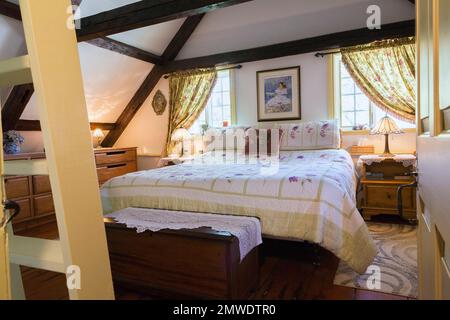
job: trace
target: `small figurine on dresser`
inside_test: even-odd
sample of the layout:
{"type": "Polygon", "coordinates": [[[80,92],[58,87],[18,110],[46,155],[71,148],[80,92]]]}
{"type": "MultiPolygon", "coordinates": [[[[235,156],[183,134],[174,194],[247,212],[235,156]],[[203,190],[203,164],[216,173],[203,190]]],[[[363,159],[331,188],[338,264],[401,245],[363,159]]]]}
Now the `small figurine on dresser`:
{"type": "Polygon", "coordinates": [[[14,130],[10,130],[10,131],[5,132],[3,136],[3,148],[5,153],[8,154],[17,154],[21,152],[21,145],[24,141],[24,137],[20,134],[20,132],[14,130]]]}

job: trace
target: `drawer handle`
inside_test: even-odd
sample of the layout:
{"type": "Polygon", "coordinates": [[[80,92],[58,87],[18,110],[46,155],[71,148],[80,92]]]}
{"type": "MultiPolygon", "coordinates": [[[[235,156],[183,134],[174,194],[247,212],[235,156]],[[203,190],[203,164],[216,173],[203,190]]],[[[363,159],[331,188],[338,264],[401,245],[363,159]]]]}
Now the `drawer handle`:
{"type": "Polygon", "coordinates": [[[106,167],[107,169],[116,168],[123,167],[127,165],[126,163],[121,163],[123,164],[118,164],[110,165],[106,167]]]}
{"type": "Polygon", "coordinates": [[[111,152],[107,152],[106,155],[108,156],[119,155],[124,154],[127,152],[125,151],[115,151],[111,152]]]}

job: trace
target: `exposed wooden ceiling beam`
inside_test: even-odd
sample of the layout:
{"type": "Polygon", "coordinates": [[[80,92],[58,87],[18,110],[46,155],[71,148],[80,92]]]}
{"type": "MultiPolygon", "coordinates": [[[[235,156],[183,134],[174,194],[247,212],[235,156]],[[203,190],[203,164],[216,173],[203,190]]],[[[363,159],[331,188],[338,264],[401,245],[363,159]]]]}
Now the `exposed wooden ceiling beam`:
{"type": "MultiPolygon", "coordinates": [[[[38,120],[19,120],[17,124],[14,129],[20,131],[41,131],[40,121],[38,120]]],[[[94,123],[90,123],[91,130],[94,130],[98,128],[107,131],[111,130],[115,128],[115,123],[102,123],[92,122],[94,123]]]]}
{"type": "Polygon", "coordinates": [[[175,35],[167,47],[162,56],[162,57],[165,62],[169,62],[176,59],[177,56],[199,24],[205,15],[204,13],[198,15],[189,17],[175,35]]]}
{"type": "Polygon", "coordinates": [[[11,3],[5,0],[0,0],[0,14],[4,15],[17,20],[21,20],[21,16],[20,7],[17,5],[13,3],[11,3]]]}
{"type": "MultiPolygon", "coordinates": [[[[147,77],[141,85],[116,122],[116,128],[110,131],[103,141],[101,146],[108,147],[113,146],[122,134],[140,108],[147,99],[152,91],[166,71],[164,66],[155,65],[147,77]]],[[[200,15],[187,18],[162,55],[163,61],[169,61],[175,59],[179,52],[187,41],[204,16],[204,14],[200,14],[200,15]]]]}
{"type": "Polygon", "coordinates": [[[182,70],[209,67],[228,64],[235,64],[281,57],[286,56],[340,48],[345,47],[369,43],[375,41],[385,39],[411,36],[415,36],[415,20],[411,20],[401,22],[383,25],[380,30],[371,30],[364,28],[293,41],[249,49],[217,54],[206,56],[174,61],[165,65],[167,73],[182,70]]]}
{"type": "Polygon", "coordinates": [[[107,37],[103,37],[95,39],[92,40],[88,40],[87,43],[108,50],[124,55],[154,64],[162,64],[163,62],[162,58],[159,56],[146,51],[129,45],[119,41],[117,41],[107,37]]]}
{"type": "Polygon", "coordinates": [[[84,41],[132,30],[181,18],[193,16],[211,11],[245,2],[252,0],[152,0],[143,0],[105,12],[80,19],[81,27],[77,32],[79,42],[84,41]]]}
{"type": "Polygon", "coordinates": [[[19,85],[14,87],[8,97],[1,111],[2,117],[2,123],[3,131],[5,132],[10,130],[14,130],[16,125],[19,120],[29,101],[34,92],[34,88],[32,84],[25,84],[23,85],[19,85]]]}
{"type": "MultiPolygon", "coordinates": [[[[100,38],[94,39],[87,41],[89,44],[125,55],[131,57],[154,64],[162,64],[162,58],[159,56],[119,41],[117,41],[107,37],[102,37],[100,38]]],[[[20,8],[18,5],[8,2],[4,0],[0,0],[0,13],[11,17],[18,20],[21,20],[20,8]]],[[[83,0],[72,0],[72,4],[75,6],[79,6],[83,0]]]]}

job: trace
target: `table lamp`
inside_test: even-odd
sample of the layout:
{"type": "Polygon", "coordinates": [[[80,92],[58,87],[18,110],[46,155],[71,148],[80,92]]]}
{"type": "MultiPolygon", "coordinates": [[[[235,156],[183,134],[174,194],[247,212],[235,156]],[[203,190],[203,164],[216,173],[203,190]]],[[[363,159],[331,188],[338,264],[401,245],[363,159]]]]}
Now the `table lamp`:
{"type": "Polygon", "coordinates": [[[381,119],[380,120],[376,126],[372,130],[370,134],[373,135],[385,135],[385,148],[384,153],[379,157],[392,157],[395,155],[390,152],[389,145],[389,135],[392,134],[400,134],[404,133],[397,125],[393,119],[388,116],[386,116],[381,119]]]}
{"type": "Polygon", "coordinates": [[[184,145],[184,140],[190,139],[191,136],[189,132],[184,128],[179,128],[174,131],[171,137],[171,141],[172,141],[176,143],[180,143],[181,141],[181,152],[177,148],[177,155],[180,155],[180,153],[182,158],[183,157],[185,152],[184,145]]]}
{"type": "Polygon", "coordinates": [[[93,137],[97,140],[97,148],[101,148],[101,142],[104,137],[105,137],[103,132],[100,128],[96,128],[93,133],[93,137]]]}

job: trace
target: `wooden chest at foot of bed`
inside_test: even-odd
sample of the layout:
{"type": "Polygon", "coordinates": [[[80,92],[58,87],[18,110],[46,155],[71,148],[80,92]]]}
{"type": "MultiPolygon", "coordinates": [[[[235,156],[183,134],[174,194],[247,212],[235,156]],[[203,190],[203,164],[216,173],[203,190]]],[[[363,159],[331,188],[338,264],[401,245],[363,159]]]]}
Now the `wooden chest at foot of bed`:
{"type": "Polygon", "coordinates": [[[259,268],[258,248],[253,249],[240,263],[239,244],[238,239],[227,232],[217,232],[207,228],[192,230],[164,230],[157,232],[149,232],[137,233],[135,229],[131,229],[110,219],[105,219],[105,223],[114,285],[120,285],[139,290],[148,290],[152,292],[162,292],[165,296],[188,297],[204,299],[246,299],[258,284],[259,268]]]}

